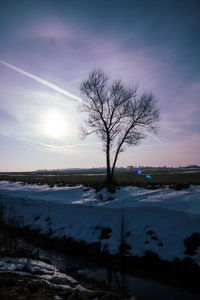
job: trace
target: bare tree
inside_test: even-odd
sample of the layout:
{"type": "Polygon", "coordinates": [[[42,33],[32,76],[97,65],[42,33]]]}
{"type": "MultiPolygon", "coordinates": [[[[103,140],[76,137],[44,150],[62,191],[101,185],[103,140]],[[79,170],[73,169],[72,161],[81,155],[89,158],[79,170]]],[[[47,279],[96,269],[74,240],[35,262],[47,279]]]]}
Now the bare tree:
{"type": "Polygon", "coordinates": [[[83,103],[81,106],[81,111],[89,114],[88,119],[85,121],[87,126],[86,128],[81,127],[81,132],[82,138],[84,138],[93,133],[94,133],[101,139],[106,156],[107,173],[106,180],[106,184],[110,187],[113,183],[115,166],[120,153],[124,151],[126,145],[138,145],[145,136],[145,132],[149,130],[156,132],[157,126],[159,119],[159,111],[158,102],[151,92],[145,93],[138,96],[137,92],[138,88],[126,88],[120,80],[110,83],[107,77],[101,69],[98,69],[91,72],[87,80],[81,83],[80,87],[83,103]],[[90,132],[86,129],[90,127],[90,132]]]}

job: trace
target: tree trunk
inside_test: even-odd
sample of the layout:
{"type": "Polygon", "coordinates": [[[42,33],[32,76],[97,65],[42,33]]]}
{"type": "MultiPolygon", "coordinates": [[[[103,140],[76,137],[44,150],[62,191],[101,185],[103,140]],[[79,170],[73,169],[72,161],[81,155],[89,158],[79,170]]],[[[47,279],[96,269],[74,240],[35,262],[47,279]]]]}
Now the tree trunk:
{"type": "Polygon", "coordinates": [[[114,172],[117,160],[119,152],[118,150],[117,153],[116,153],[112,168],[110,176],[111,178],[111,180],[113,180],[114,172]]]}
{"type": "Polygon", "coordinates": [[[107,171],[106,178],[106,184],[108,191],[112,193],[115,192],[115,185],[113,179],[113,172],[111,171],[110,160],[110,138],[109,133],[107,133],[107,137],[106,154],[107,171]]]}
{"type": "Polygon", "coordinates": [[[126,137],[131,129],[133,125],[134,124],[132,124],[127,131],[124,137],[118,147],[116,152],[112,168],[110,176],[111,180],[113,180],[114,172],[115,168],[119,153],[120,153],[120,150],[126,138],[126,137]]]}
{"type": "Polygon", "coordinates": [[[107,163],[107,167],[106,184],[107,189],[110,193],[114,193],[115,191],[115,184],[113,178],[113,168],[111,171],[110,160],[110,146],[108,143],[106,153],[107,163]]]}
{"type": "Polygon", "coordinates": [[[107,174],[106,172],[106,184],[109,185],[110,185],[110,177],[111,173],[110,164],[110,147],[109,143],[107,143],[106,156],[107,174]]]}

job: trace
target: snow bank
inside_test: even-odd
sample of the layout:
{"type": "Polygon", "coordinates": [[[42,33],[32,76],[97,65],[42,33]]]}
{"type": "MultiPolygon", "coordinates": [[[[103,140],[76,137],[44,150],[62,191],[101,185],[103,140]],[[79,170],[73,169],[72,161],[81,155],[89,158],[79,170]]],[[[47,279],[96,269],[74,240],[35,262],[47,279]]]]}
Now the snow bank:
{"type": "MultiPolygon", "coordinates": [[[[96,194],[94,190],[83,187],[85,186],[67,187],[60,187],[56,186],[51,188],[47,185],[23,185],[20,183],[10,183],[3,180],[0,184],[0,189],[1,201],[6,205],[5,217],[8,218],[16,217],[20,222],[22,226],[28,225],[32,228],[39,228],[45,233],[51,230],[54,236],[61,237],[65,235],[73,238],[77,240],[83,240],[89,243],[100,241],[102,248],[106,247],[110,253],[116,253],[121,242],[121,221],[123,211],[126,242],[132,247],[129,251],[130,255],[136,255],[143,256],[146,250],[150,250],[155,252],[163,259],[172,260],[175,258],[183,259],[186,255],[184,253],[185,249],[184,240],[196,232],[200,232],[200,186],[191,186],[190,188],[179,191],[175,191],[166,187],[162,189],[150,190],[134,187],[124,187],[117,190],[114,201],[105,201],[108,195],[106,191],[104,190],[96,194]],[[110,228],[110,233],[106,236],[102,236],[102,228],[110,228]]],[[[198,253],[193,257],[198,264],[200,264],[200,254],[198,253]]]]}

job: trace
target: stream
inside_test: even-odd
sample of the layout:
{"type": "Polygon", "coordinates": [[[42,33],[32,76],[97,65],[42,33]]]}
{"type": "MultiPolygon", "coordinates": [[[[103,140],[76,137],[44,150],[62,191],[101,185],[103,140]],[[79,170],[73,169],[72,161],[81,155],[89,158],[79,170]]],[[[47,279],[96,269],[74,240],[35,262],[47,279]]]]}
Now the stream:
{"type": "Polygon", "coordinates": [[[136,299],[141,300],[148,300],[152,299],[157,300],[200,300],[200,294],[195,293],[179,288],[158,282],[158,281],[140,277],[125,273],[126,274],[109,270],[105,267],[98,267],[86,259],[68,256],[56,251],[39,248],[40,257],[48,259],[57,267],[63,270],[67,270],[71,268],[75,268],[77,272],[89,278],[94,278],[100,281],[104,281],[109,288],[122,291],[129,296],[136,296],[136,299]]]}

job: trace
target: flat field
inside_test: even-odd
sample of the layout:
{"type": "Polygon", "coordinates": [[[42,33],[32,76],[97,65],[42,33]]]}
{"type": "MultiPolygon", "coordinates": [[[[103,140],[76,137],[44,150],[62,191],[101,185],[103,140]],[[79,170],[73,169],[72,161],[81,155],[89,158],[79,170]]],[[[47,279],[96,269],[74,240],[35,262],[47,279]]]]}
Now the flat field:
{"type": "MultiPolygon", "coordinates": [[[[138,186],[152,184],[152,185],[189,184],[200,184],[200,168],[196,168],[192,169],[187,168],[167,169],[156,168],[154,169],[141,169],[141,174],[137,174],[133,171],[117,171],[115,174],[115,180],[117,184],[121,186],[134,185],[138,186]],[[149,174],[152,178],[146,178],[145,174],[149,174]]],[[[51,185],[57,184],[64,185],[74,185],[81,184],[91,186],[97,185],[101,185],[105,180],[105,172],[95,172],[91,171],[77,170],[79,171],[69,172],[65,171],[61,172],[51,171],[53,172],[24,172],[0,173],[0,180],[19,181],[26,183],[45,183],[51,185]]]]}

